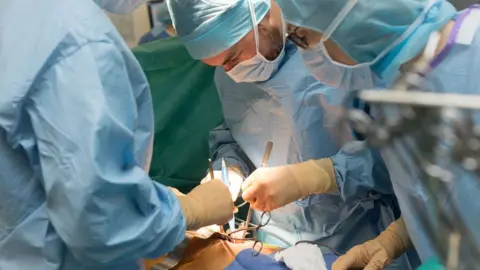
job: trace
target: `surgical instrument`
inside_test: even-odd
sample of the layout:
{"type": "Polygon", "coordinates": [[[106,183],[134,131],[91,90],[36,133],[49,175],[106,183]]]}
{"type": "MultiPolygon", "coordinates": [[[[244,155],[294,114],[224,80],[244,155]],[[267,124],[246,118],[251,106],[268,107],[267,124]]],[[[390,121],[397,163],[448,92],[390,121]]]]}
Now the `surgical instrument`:
{"type": "Polygon", "coordinates": [[[209,171],[210,179],[214,179],[214,173],[213,164],[211,159],[208,159],[209,165],[209,171]]]}
{"type": "MultiPolygon", "coordinates": [[[[261,165],[261,168],[266,167],[273,147],[273,143],[272,141],[268,141],[265,149],[264,154],[261,165]]],[[[250,224],[251,218],[253,211],[253,210],[250,206],[249,208],[246,220],[246,224],[250,224]]]]}
{"type": "MultiPolygon", "coordinates": [[[[267,167],[267,164],[270,157],[273,146],[273,142],[272,141],[268,141],[266,144],[265,150],[261,165],[261,168],[263,168],[267,167]]],[[[246,224],[250,224],[251,218],[253,211],[253,210],[250,206],[249,209],[246,220],[246,224]]],[[[254,252],[254,249],[258,240],[256,240],[253,247],[252,248],[252,252],[254,252]]],[[[264,215],[264,213],[263,213],[261,217],[265,216],[264,215]]],[[[271,217],[269,217],[268,220],[269,222],[271,217]]],[[[244,238],[246,233],[246,231],[243,236],[244,238]]],[[[260,253],[255,254],[257,255],[253,254],[256,256],[260,253]]],[[[266,225],[265,223],[264,227],[266,225]]],[[[255,237],[257,236],[256,234],[255,237]]]]}
{"type": "Polygon", "coordinates": [[[258,234],[261,228],[267,226],[270,221],[271,217],[271,213],[269,212],[263,212],[260,217],[260,222],[256,227],[254,233],[254,243],[252,247],[252,255],[254,256],[258,256],[261,252],[262,251],[264,246],[263,242],[259,241],[258,238],[258,234]],[[255,248],[258,244],[259,246],[258,252],[255,248]],[[267,218],[265,222],[264,221],[264,217],[266,214],[267,218]]]}
{"type": "MultiPolygon", "coordinates": [[[[222,176],[222,180],[226,186],[230,187],[229,175],[228,168],[226,164],[226,162],[224,158],[223,157],[221,162],[222,164],[221,172],[222,176]]],[[[235,230],[235,217],[233,216],[231,220],[229,222],[229,227],[231,232],[235,230]]]]}
{"type": "Polygon", "coordinates": [[[221,161],[222,167],[221,166],[222,181],[223,181],[225,185],[230,186],[229,176],[228,172],[228,168],[226,164],[226,162],[224,158],[223,157],[221,161]]]}

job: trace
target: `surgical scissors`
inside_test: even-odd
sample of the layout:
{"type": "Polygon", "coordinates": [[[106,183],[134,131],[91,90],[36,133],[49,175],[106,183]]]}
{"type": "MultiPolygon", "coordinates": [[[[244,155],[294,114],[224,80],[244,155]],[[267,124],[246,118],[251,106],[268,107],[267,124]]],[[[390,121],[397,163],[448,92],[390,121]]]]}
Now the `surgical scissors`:
{"type": "MultiPolygon", "coordinates": [[[[263,212],[261,216],[261,220],[260,222],[262,223],[265,213],[268,213],[268,219],[266,223],[262,225],[263,224],[258,225],[254,235],[255,242],[252,248],[252,255],[257,256],[258,256],[260,252],[263,248],[263,243],[260,242],[257,239],[259,229],[267,225],[271,218],[270,212],[263,212]],[[259,252],[255,254],[255,246],[259,243],[261,244],[260,250],[259,252]]],[[[265,149],[264,154],[261,165],[261,169],[267,167],[268,161],[270,157],[273,146],[273,142],[271,141],[267,141],[265,149]]],[[[250,223],[253,210],[250,206],[249,209],[246,220],[246,225],[247,227],[250,223]]],[[[245,231],[243,235],[243,237],[245,237],[246,231],[245,231]]]]}
{"type": "Polygon", "coordinates": [[[264,246],[262,242],[258,240],[258,234],[260,229],[268,224],[271,218],[271,213],[269,212],[263,212],[261,215],[260,220],[260,224],[256,226],[253,237],[255,241],[252,247],[252,255],[254,256],[258,256],[261,252],[262,251],[264,246]],[[264,222],[263,222],[265,214],[267,216],[267,220],[264,222]],[[258,244],[259,246],[258,252],[255,248],[258,244]]]}

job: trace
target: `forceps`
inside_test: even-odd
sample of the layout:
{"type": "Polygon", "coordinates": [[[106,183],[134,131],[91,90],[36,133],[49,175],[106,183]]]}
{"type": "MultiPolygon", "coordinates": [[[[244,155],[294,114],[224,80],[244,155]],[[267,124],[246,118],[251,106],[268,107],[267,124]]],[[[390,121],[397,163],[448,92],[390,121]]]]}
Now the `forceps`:
{"type": "MultiPolygon", "coordinates": [[[[266,226],[270,220],[271,216],[270,212],[264,212],[263,214],[262,212],[260,223],[256,228],[254,233],[254,237],[255,241],[252,247],[252,255],[254,256],[258,256],[263,248],[263,243],[257,239],[260,228],[266,226]],[[267,220],[264,225],[262,223],[265,215],[267,215],[267,220]],[[255,249],[255,248],[258,244],[260,245],[258,253],[255,249]]],[[[261,165],[261,169],[267,167],[267,165],[273,146],[273,142],[268,140],[265,150],[261,165]]],[[[253,210],[250,206],[249,209],[246,220],[246,225],[247,227],[250,223],[253,210]]],[[[246,231],[245,231],[243,235],[243,237],[245,237],[246,231]]]]}

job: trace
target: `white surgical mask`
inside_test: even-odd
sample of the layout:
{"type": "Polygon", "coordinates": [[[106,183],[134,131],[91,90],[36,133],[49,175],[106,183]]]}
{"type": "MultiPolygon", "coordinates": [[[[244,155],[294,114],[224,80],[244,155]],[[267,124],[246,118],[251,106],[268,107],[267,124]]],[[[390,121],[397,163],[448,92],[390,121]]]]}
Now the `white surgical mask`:
{"type": "Polygon", "coordinates": [[[356,4],[358,0],[350,0],[335,18],[328,28],[325,31],[320,42],[313,48],[301,51],[304,61],[311,72],[318,80],[336,89],[349,90],[357,90],[374,88],[378,81],[375,75],[370,68],[370,66],[361,64],[359,65],[350,66],[333,61],[327,51],[324,43],[330,38],[332,34],[341,22],[356,4]]]}
{"type": "MultiPolygon", "coordinates": [[[[352,9],[357,4],[358,0],[349,0],[325,31],[323,36],[318,45],[311,49],[301,51],[304,61],[313,75],[320,81],[334,88],[346,90],[355,90],[370,89],[379,86],[381,80],[373,73],[371,67],[381,59],[408,36],[421,22],[425,12],[437,1],[435,0],[430,0],[429,3],[422,14],[404,34],[383,51],[372,61],[351,66],[336,62],[330,56],[324,44],[331,36],[352,9]]],[[[397,64],[398,68],[389,71],[399,73],[400,64],[397,64]]],[[[387,77],[397,77],[394,74],[387,77]]]]}
{"type": "Polygon", "coordinates": [[[323,42],[312,49],[306,50],[300,50],[305,63],[315,78],[323,83],[328,85],[336,89],[347,90],[354,90],[371,89],[380,83],[376,76],[372,71],[369,66],[360,66],[356,67],[348,66],[339,63],[335,63],[330,57],[323,52],[324,49],[323,42]]]}
{"type": "Polygon", "coordinates": [[[281,52],[276,59],[271,61],[266,59],[259,51],[259,35],[255,11],[252,2],[248,0],[251,15],[254,28],[254,32],[256,47],[256,54],[253,58],[243,61],[239,63],[232,69],[226,73],[237,83],[246,82],[261,82],[269,80],[272,76],[277,70],[284,56],[285,52],[285,35],[286,27],[282,17],[283,28],[282,26],[283,45],[281,52]]]}

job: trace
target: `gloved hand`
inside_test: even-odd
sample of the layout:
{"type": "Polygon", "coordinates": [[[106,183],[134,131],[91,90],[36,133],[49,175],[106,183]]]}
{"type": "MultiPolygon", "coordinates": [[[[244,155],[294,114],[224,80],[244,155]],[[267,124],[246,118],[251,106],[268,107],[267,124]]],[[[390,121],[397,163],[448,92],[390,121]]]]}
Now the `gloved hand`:
{"type": "Polygon", "coordinates": [[[333,265],[332,270],[345,270],[358,268],[368,270],[378,270],[383,269],[404,253],[412,246],[412,244],[404,223],[403,218],[400,218],[394,222],[383,232],[375,239],[368,241],[361,245],[354,247],[344,255],[338,258],[336,262],[333,265]]]}
{"type": "Polygon", "coordinates": [[[182,211],[186,219],[187,226],[187,230],[195,230],[205,226],[216,224],[222,225],[228,222],[233,217],[234,205],[228,188],[221,180],[215,179],[196,187],[191,192],[184,196],[180,194],[176,194],[181,205],[182,211]]]}
{"type": "Polygon", "coordinates": [[[250,203],[252,208],[262,211],[270,211],[286,205],[290,203],[303,198],[312,194],[329,193],[333,193],[338,192],[332,161],[329,157],[325,159],[313,160],[297,164],[276,167],[260,168],[253,172],[246,180],[242,186],[244,200],[250,203]]]}
{"type": "MultiPolygon", "coordinates": [[[[241,186],[244,181],[244,177],[234,170],[229,168],[229,178],[230,184],[229,188],[230,192],[232,195],[232,200],[235,202],[240,194],[241,186]]],[[[214,170],[214,178],[217,179],[221,179],[222,177],[221,171],[214,170]]],[[[211,180],[210,174],[208,174],[202,179],[201,184],[203,184],[211,180]]]]}
{"type": "Polygon", "coordinates": [[[173,187],[168,187],[177,197],[182,196],[187,196],[181,192],[177,189],[173,187]]]}

